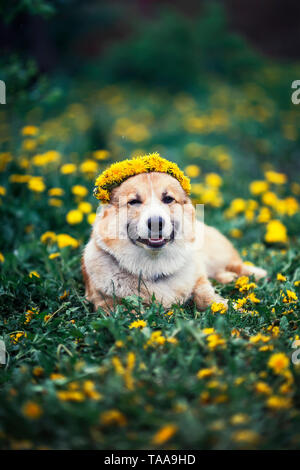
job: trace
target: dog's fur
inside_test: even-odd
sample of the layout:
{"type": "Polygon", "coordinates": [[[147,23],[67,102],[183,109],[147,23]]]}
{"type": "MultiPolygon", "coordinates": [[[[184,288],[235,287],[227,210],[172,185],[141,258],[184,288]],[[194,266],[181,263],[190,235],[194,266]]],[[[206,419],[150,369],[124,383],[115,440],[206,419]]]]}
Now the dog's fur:
{"type": "Polygon", "coordinates": [[[227,301],[215,293],[209,278],[215,279],[221,283],[228,283],[238,276],[252,274],[258,279],[266,276],[266,271],[260,268],[244,264],[239,255],[230,242],[216,229],[195,219],[195,210],[190,200],[176,179],[165,173],[152,172],[131,177],[115,188],[112,192],[110,204],[103,206],[95,221],[90,239],[85,248],[82,260],[82,268],[86,289],[86,298],[93,303],[95,308],[101,307],[108,312],[125,297],[134,294],[141,296],[147,304],[153,296],[167,308],[176,303],[183,303],[193,298],[199,310],[203,310],[213,302],[220,302],[226,305],[227,301]],[[144,243],[155,243],[152,238],[148,239],[149,233],[147,222],[150,218],[161,216],[166,224],[162,229],[162,238],[167,241],[162,247],[152,247],[144,243]]]}

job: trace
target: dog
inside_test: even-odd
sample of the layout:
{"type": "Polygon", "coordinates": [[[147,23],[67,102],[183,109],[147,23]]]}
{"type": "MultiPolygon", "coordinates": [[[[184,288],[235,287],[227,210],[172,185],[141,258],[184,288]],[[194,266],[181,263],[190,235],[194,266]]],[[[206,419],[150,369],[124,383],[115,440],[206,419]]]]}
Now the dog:
{"type": "Polygon", "coordinates": [[[169,174],[155,171],[131,176],[112,190],[110,202],[103,205],[95,220],[90,239],[85,248],[82,259],[82,269],[86,291],[86,298],[94,305],[95,309],[101,308],[108,313],[125,297],[135,294],[141,297],[146,304],[151,302],[153,297],[167,309],[176,303],[182,304],[193,299],[198,310],[203,310],[214,302],[221,303],[227,307],[227,300],[217,294],[209,279],[211,278],[221,283],[229,283],[239,276],[253,274],[257,280],[267,275],[264,269],[244,263],[230,241],[216,229],[195,218],[195,209],[189,197],[180,184],[178,180],[169,174]]]}

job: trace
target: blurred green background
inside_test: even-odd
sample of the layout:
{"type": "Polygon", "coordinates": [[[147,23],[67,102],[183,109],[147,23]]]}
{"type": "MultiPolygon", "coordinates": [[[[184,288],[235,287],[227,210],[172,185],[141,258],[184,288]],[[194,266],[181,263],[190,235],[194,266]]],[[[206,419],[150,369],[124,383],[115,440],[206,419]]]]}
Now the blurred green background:
{"type": "MultiPolygon", "coordinates": [[[[242,121],[236,125],[234,133],[217,130],[202,133],[196,140],[204,144],[229,144],[234,148],[238,145],[237,151],[258,154],[259,161],[283,162],[286,171],[299,171],[299,153],[293,144],[298,137],[297,128],[298,107],[291,104],[291,84],[299,74],[300,41],[298,31],[299,4],[292,1],[241,2],[232,0],[222,2],[200,1],[176,2],[152,0],[103,2],[94,0],[87,2],[72,0],[22,0],[2,3],[0,9],[1,17],[0,40],[2,53],[0,61],[1,79],[5,81],[7,88],[7,106],[2,108],[1,143],[5,151],[9,149],[9,134],[3,114],[9,109],[9,122],[20,126],[20,118],[31,124],[40,125],[41,121],[59,115],[70,103],[77,102],[83,105],[93,122],[84,129],[84,136],[76,150],[81,152],[110,147],[114,157],[124,158],[133,149],[125,132],[122,141],[111,136],[111,125],[100,89],[110,85],[126,86],[138,121],[138,108],[144,107],[144,112],[151,114],[158,126],[163,114],[170,112],[174,121],[176,116],[171,110],[175,98],[182,92],[193,97],[195,106],[185,103],[178,112],[193,115],[200,114],[212,107],[231,113],[236,106],[241,120],[252,120],[245,126],[242,121]],[[266,127],[273,127],[271,135],[266,135],[266,127]]],[[[176,151],[189,140],[186,133],[180,133],[169,121],[157,138],[141,140],[143,149],[147,151],[159,145],[170,150],[169,156],[177,159],[176,151]]],[[[127,116],[119,97],[111,91],[115,114],[127,116]]],[[[71,142],[65,148],[73,150],[71,142]]]]}

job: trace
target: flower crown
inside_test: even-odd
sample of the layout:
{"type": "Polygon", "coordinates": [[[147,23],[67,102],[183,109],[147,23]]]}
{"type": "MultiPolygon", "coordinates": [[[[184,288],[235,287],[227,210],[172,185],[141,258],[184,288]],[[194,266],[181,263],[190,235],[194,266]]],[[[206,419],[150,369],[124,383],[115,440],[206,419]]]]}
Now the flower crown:
{"type": "Polygon", "coordinates": [[[190,181],[179,168],[176,164],[163,158],[157,153],[150,154],[138,157],[131,160],[126,160],[119,162],[113,164],[97,177],[95,182],[94,195],[95,197],[105,203],[109,203],[112,190],[130,177],[141,173],[158,172],[169,174],[178,180],[185,192],[189,195],[191,187],[190,181]]]}

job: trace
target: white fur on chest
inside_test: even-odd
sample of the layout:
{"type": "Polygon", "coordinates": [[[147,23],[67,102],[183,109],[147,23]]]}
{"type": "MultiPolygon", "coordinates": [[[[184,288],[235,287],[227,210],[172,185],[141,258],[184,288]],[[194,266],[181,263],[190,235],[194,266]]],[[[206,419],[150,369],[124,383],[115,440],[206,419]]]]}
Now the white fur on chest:
{"type": "Polygon", "coordinates": [[[88,274],[94,287],[104,294],[121,298],[134,294],[138,295],[143,292],[145,298],[145,291],[150,300],[153,293],[157,301],[161,302],[165,306],[170,306],[174,303],[181,303],[189,299],[196,281],[203,272],[204,268],[193,243],[187,246],[177,247],[165,252],[161,257],[153,258],[146,253],[134,246],[130,247],[117,258],[106,250],[99,239],[95,240],[91,239],[85,249],[84,257],[88,274]]]}

